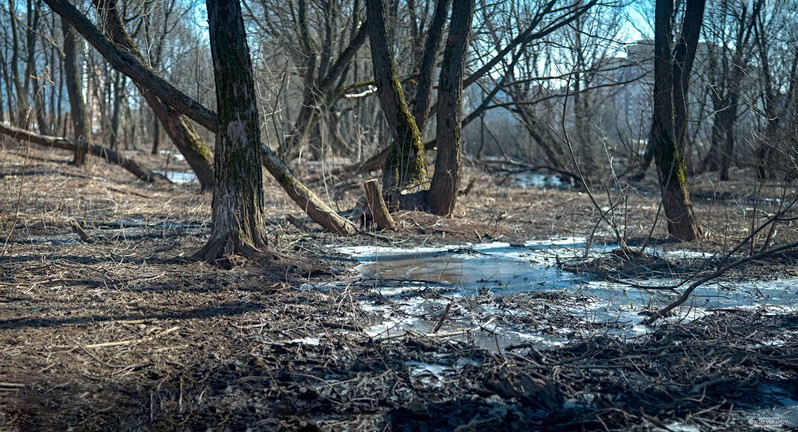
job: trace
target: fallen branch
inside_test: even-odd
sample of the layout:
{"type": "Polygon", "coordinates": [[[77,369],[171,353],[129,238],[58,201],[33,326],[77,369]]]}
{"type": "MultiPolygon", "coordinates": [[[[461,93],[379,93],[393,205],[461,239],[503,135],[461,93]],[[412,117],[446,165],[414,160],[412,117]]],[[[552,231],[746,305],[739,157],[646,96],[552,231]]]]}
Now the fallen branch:
{"type": "Polygon", "coordinates": [[[73,232],[77,234],[83,242],[88,243],[94,243],[94,239],[82,228],[78,222],[74,221],[70,221],[70,226],[73,232]]]}
{"type": "Polygon", "coordinates": [[[285,164],[268,146],[261,144],[262,164],[268,170],[294,202],[305,211],[308,216],[324,228],[336,234],[353,235],[358,232],[357,228],[350,222],[339,215],[292,174],[290,170],[285,164]]]}
{"type": "Polygon", "coordinates": [[[72,151],[79,150],[83,150],[87,153],[104,159],[109,163],[116,164],[127,170],[143,181],[152,182],[159,178],[169,181],[165,176],[158,174],[138,163],[120,154],[114,150],[102,146],[79,141],[69,140],[65,138],[42,135],[23,129],[8,125],[0,124],[0,133],[15,139],[26,141],[42,146],[67,150],[72,151]]]}

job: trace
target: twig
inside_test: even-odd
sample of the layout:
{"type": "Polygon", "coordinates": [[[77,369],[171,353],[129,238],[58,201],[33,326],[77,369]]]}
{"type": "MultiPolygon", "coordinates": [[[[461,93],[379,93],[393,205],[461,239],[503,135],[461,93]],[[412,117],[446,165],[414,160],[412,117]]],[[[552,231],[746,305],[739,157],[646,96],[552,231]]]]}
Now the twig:
{"type": "Polygon", "coordinates": [[[452,304],[453,303],[449,302],[446,307],[443,314],[435,327],[432,332],[432,333],[436,333],[439,331],[448,315],[452,304]]]}
{"type": "Polygon", "coordinates": [[[179,325],[163,331],[156,335],[143,338],[109,342],[86,345],[82,348],[101,348],[134,344],[153,340],[157,338],[176,331],[180,329],[179,325]]]}
{"type": "Polygon", "coordinates": [[[89,236],[87,232],[74,220],[70,222],[70,226],[73,232],[77,234],[83,242],[91,244],[95,242],[95,240],[89,236]]]}

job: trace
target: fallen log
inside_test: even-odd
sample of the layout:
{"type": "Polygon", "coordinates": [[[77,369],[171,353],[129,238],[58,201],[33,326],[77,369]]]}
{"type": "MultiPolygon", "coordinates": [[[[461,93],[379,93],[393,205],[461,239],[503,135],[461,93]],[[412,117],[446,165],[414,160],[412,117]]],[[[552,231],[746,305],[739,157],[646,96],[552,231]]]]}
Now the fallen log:
{"type": "Polygon", "coordinates": [[[70,140],[66,138],[42,135],[23,129],[8,125],[0,124],[0,133],[8,136],[14,139],[26,141],[42,146],[73,151],[80,149],[85,150],[87,154],[93,155],[103,159],[110,163],[118,165],[130,172],[142,181],[153,182],[157,179],[166,179],[165,176],[156,173],[135,161],[120,154],[116,151],[99,145],[78,141],[70,140]]]}

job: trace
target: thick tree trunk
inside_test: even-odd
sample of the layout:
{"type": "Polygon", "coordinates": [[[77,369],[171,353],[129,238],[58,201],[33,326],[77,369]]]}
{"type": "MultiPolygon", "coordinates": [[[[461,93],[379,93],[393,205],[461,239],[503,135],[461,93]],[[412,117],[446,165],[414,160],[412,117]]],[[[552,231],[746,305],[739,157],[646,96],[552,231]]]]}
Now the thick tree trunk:
{"type": "Polygon", "coordinates": [[[411,188],[421,188],[427,180],[426,157],[419,130],[406,102],[389,46],[387,38],[383,0],[366,0],[368,26],[372,57],[372,63],[382,109],[392,134],[395,139],[392,143],[386,163],[383,181],[383,192],[390,205],[395,205],[402,191],[411,188]]]}
{"type": "MultiPolygon", "coordinates": [[[[86,106],[83,99],[80,79],[81,73],[77,63],[76,42],[76,32],[69,23],[68,21],[62,20],[62,30],[64,38],[64,71],[69,102],[70,102],[70,116],[72,120],[73,130],[73,135],[77,141],[91,141],[91,131],[86,106]]],[[[76,166],[83,166],[86,160],[86,154],[84,148],[76,148],[74,155],[73,162],[76,166]]]]}
{"type": "Polygon", "coordinates": [[[239,255],[254,257],[267,247],[264,213],[264,204],[259,142],[260,136],[257,103],[250,57],[239,0],[207,0],[211,52],[213,60],[219,125],[216,137],[215,165],[216,183],[214,189],[212,221],[213,227],[209,241],[196,255],[201,258],[213,262],[229,263],[232,256],[239,255]]]}
{"type": "Polygon", "coordinates": [[[453,211],[458,189],[461,165],[461,126],[463,91],[462,87],[468,42],[475,5],[475,0],[453,0],[452,15],[447,42],[442,61],[438,92],[437,123],[436,139],[438,147],[435,169],[427,199],[427,205],[433,213],[440,215],[450,215],[453,211]]]}
{"type": "Polygon", "coordinates": [[[123,156],[115,150],[81,141],[75,140],[70,140],[60,137],[49,136],[38,134],[22,129],[0,123],[0,133],[15,139],[27,141],[39,145],[48,147],[68,150],[74,152],[80,151],[84,154],[90,154],[103,159],[110,163],[118,165],[127,170],[143,181],[152,182],[157,178],[166,178],[161,175],[155,173],[141,164],[123,156]]]}
{"type": "Polygon", "coordinates": [[[669,45],[672,35],[671,19],[673,8],[673,0],[657,0],[655,12],[655,59],[654,110],[653,125],[650,138],[653,142],[655,158],[669,234],[676,239],[684,241],[692,241],[700,235],[700,229],[696,223],[688,188],[685,163],[682,144],[686,136],[687,110],[685,103],[688,89],[687,80],[691,68],[703,16],[704,0],[688,2],[683,28],[683,37],[673,54],[669,45]]]}

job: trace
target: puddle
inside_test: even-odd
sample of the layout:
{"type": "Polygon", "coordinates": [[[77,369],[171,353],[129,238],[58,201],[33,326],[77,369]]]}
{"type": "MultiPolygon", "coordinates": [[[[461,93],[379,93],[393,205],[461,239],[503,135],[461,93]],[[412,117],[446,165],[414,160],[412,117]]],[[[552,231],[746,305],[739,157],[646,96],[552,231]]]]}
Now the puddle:
{"type": "Polygon", "coordinates": [[[184,156],[178,151],[168,150],[160,150],[159,153],[168,157],[174,158],[177,160],[181,161],[185,160],[184,156]]]}
{"type": "MultiPolygon", "coordinates": [[[[405,281],[432,287],[449,288],[461,294],[483,294],[488,291],[501,295],[507,295],[544,286],[551,288],[565,288],[572,285],[577,278],[573,273],[563,271],[554,265],[563,256],[572,257],[580,253],[579,245],[568,238],[552,244],[532,243],[516,246],[505,243],[494,243],[444,248],[421,248],[410,251],[392,248],[372,247],[343,248],[339,251],[352,255],[362,262],[358,269],[364,279],[379,280],[405,281]]],[[[402,286],[394,287],[387,286],[379,288],[384,294],[401,293],[406,287],[402,286]]]]}
{"type": "MultiPolygon", "coordinates": [[[[444,336],[470,341],[482,348],[496,353],[526,345],[541,349],[561,346],[576,336],[613,335],[624,338],[634,338],[648,333],[650,328],[641,324],[650,311],[658,310],[675,300],[676,294],[670,290],[633,288],[626,284],[592,280],[587,276],[563,271],[556,264],[584,258],[586,241],[577,237],[513,245],[501,243],[407,249],[368,246],[337,249],[361,262],[356,269],[361,277],[355,284],[368,292],[360,302],[361,307],[380,320],[365,331],[374,338],[398,337],[409,331],[423,333],[431,337],[444,336]]],[[[798,304],[798,278],[773,281],[760,281],[708,283],[695,290],[689,300],[669,320],[691,321],[707,314],[713,308],[751,308],[771,313],[794,313],[798,304]]],[[[661,278],[630,282],[651,286],[665,286],[679,283],[676,279],[661,278]]],[[[678,251],[661,254],[673,258],[707,257],[701,253],[678,251]]],[[[612,250],[615,246],[593,244],[590,249],[591,257],[612,250]]]]}
{"type": "Polygon", "coordinates": [[[174,183],[179,183],[181,184],[197,182],[197,177],[193,171],[171,171],[153,170],[155,173],[163,175],[169,180],[174,183]]]}
{"type": "Polygon", "coordinates": [[[536,187],[551,188],[568,188],[572,185],[562,182],[561,178],[554,175],[528,172],[524,172],[522,173],[518,173],[511,176],[521,188],[527,188],[536,187]]]}

